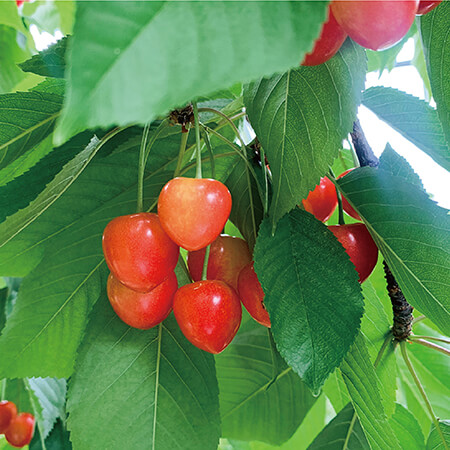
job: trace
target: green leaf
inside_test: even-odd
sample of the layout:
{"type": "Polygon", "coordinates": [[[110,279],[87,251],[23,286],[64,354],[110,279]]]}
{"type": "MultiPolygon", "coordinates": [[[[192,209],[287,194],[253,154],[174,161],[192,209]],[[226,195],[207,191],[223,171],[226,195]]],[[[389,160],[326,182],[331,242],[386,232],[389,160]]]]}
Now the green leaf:
{"type": "Polygon", "coordinates": [[[270,210],[274,225],[287,212],[293,208],[319,183],[320,179],[328,170],[337,156],[343,140],[351,130],[364,82],[365,72],[365,55],[363,49],[348,39],[337,55],[327,62],[316,67],[300,67],[279,75],[261,79],[246,86],[244,92],[244,98],[246,109],[252,125],[267,155],[273,176],[273,195],[270,210]]]}
{"type": "Polygon", "coordinates": [[[286,365],[270,342],[270,331],[252,320],[246,324],[226,350],[222,354],[215,356],[219,383],[223,437],[241,440],[257,440],[276,445],[280,445],[292,436],[316,400],[311,394],[306,386],[294,372],[286,365]],[[292,405],[288,408],[283,406],[287,404],[292,405]]]}
{"type": "Polygon", "coordinates": [[[0,55],[0,65],[1,69],[0,74],[0,94],[6,93],[12,91],[19,82],[25,78],[24,73],[18,68],[17,63],[29,57],[30,53],[26,48],[26,37],[15,29],[8,26],[0,25],[0,46],[1,50],[0,55]],[[22,45],[18,45],[20,41],[22,45]]]}
{"type": "Polygon", "coordinates": [[[305,53],[311,49],[313,41],[318,35],[326,16],[328,2],[234,2],[220,1],[216,2],[79,2],[77,8],[73,44],[68,56],[68,73],[69,87],[68,100],[55,138],[59,145],[85,127],[108,126],[114,124],[145,123],[175,107],[185,104],[190,100],[242,82],[297,66],[305,53]],[[180,33],[189,50],[174,36],[175,30],[180,33]],[[123,83],[124,78],[132,79],[133,83],[123,83]]]}
{"type": "Polygon", "coordinates": [[[25,29],[18,12],[17,4],[16,4],[15,0],[3,0],[0,4],[0,23],[19,30],[24,31],[25,29]]]}
{"type": "Polygon", "coordinates": [[[442,330],[450,334],[450,284],[448,266],[450,249],[449,218],[445,210],[440,208],[419,188],[406,182],[404,178],[392,175],[383,170],[365,167],[353,171],[338,181],[338,185],[347,199],[362,217],[401,288],[408,302],[425,314],[442,330]]]}
{"type": "Polygon", "coordinates": [[[45,440],[45,448],[42,446],[40,434],[38,429],[36,429],[35,434],[29,446],[29,450],[72,450],[72,445],[70,440],[68,431],[65,428],[61,420],[58,419],[53,429],[49,435],[45,440]]]}
{"type": "Polygon", "coordinates": [[[274,235],[271,232],[272,226],[269,218],[262,222],[254,253],[255,268],[265,293],[264,303],[270,315],[273,335],[278,348],[283,357],[313,391],[317,392],[331,372],[339,365],[352,344],[358,332],[363,311],[363,302],[356,272],[343,248],[325,226],[310,214],[297,208],[281,220],[274,235]],[[335,271],[334,267],[339,267],[339,271],[335,271]]]}
{"type": "Polygon", "coordinates": [[[424,190],[423,185],[421,180],[407,161],[407,160],[394,151],[391,146],[387,144],[385,149],[380,157],[379,168],[389,172],[393,175],[398,176],[404,178],[407,182],[412,184],[424,190]]]}
{"type": "Polygon", "coordinates": [[[8,295],[8,288],[6,287],[1,289],[0,290],[0,333],[3,328],[6,322],[6,302],[8,295]]]}
{"type": "Polygon", "coordinates": [[[389,420],[389,422],[395,434],[403,448],[410,450],[423,450],[425,446],[425,440],[421,429],[415,417],[405,408],[401,405],[397,403],[395,406],[395,412],[389,420]]]}
{"type": "MultiPolygon", "coordinates": [[[[445,448],[439,433],[434,424],[429,435],[426,446],[426,450],[445,450],[445,448]]],[[[439,423],[439,426],[444,436],[448,448],[450,445],[450,420],[444,420],[439,423]]]]}
{"type": "Polygon", "coordinates": [[[30,72],[47,77],[64,78],[65,64],[64,56],[68,42],[68,38],[67,37],[60,40],[46,49],[35,55],[30,59],[20,64],[19,67],[25,72],[30,72]]]}
{"type": "MultiPolygon", "coordinates": [[[[361,326],[361,332],[365,339],[370,357],[370,361],[374,364],[387,336],[390,331],[391,326],[375,290],[369,280],[362,284],[365,303],[365,313],[362,319],[361,326]]],[[[391,342],[384,352],[382,357],[379,361],[376,370],[380,383],[380,391],[383,402],[384,409],[388,417],[394,413],[395,407],[397,385],[396,380],[397,367],[394,352],[394,344],[391,342]]]]}
{"type": "Polygon", "coordinates": [[[450,2],[444,1],[436,8],[420,18],[420,25],[424,52],[434,100],[436,101],[437,109],[448,144],[450,145],[450,80],[447,75],[450,71],[450,46],[448,28],[448,24],[450,16],[450,2]]]}
{"type": "MultiPolygon", "coordinates": [[[[41,193],[49,182],[53,179],[66,163],[77,155],[80,149],[84,148],[92,136],[92,132],[86,132],[77,136],[61,147],[48,154],[27,171],[4,186],[0,187],[0,224],[9,216],[24,208],[41,193]]],[[[42,204],[47,205],[47,201],[41,200],[42,204]]],[[[51,197],[55,195],[52,189],[51,197]]],[[[69,172],[65,171],[66,177],[69,172]]],[[[62,187],[60,181],[59,188],[62,187]]]]}
{"type": "Polygon", "coordinates": [[[349,404],[327,425],[308,448],[308,450],[317,450],[321,449],[332,450],[370,450],[371,448],[365,436],[358,418],[352,419],[355,414],[352,404],[349,404]]]}
{"type": "Polygon", "coordinates": [[[443,128],[438,116],[438,112],[427,103],[421,99],[392,88],[377,86],[366,90],[363,94],[362,103],[380,118],[436,161],[440,165],[450,171],[450,157],[449,148],[444,135],[443,128]]]}
{"type": "Polygon", "coordinates": [[[62,104],[62,97],[55,94],[33,91],[35,92],[24,92],[0,95],[0,169],[5,167],[48,136],[52,130],[62,104]]]}
{"type": "Polygon", "coordinates": [[[58,418],[65,418],[66,386],[66,380],[53,378],[31,378],[26,381],[26,385],[35,402],[37,403],[35,410],[40,433],[46,439],[52,430],[55,423],[58,418]]]}
{"type": "Polygon", "coordinates": [[[372,449],[389,450],[391,449],[402,450],[386,417],[380,392],[380,383],[373,366],[370,361],[370,357],[367,348],[365,338],[360,333],[341,366],[341,370],[353,405],[357,413],[363,429],[372,449]]]}
{"type": "Polygon", "coordinates": [[[338,412],[342,410],[346,406],[350,400],[346,386],[341,374],[340,370],[336,369],[329,377],[326,381],[323,387],[322,391],[327,397],[331,403],[335,411],[338,412]]]}
{"type": "Polygon", "coordinates": [[[70,383],[68,405],[69,416],[68,423],[74,448],[96,448],[100,441],[103,448],[164,449],[216,449],[219,441],[220,427],[218,392],[213,356],[196,348],[185,339],[172,315],[162,324],[145,331],[130,328],[118,318],[104,294],[93,312],[77,361],[77,369],[70,383]]]}
{"type": "MultiPolygon", "coordinates": [[[[95,155],[103,142],[94,137],[84,150],[77,155],[70,161],[63,168],[38,196],[24,209],[20,210],[0,224],[0,247],[4,246],[19,233],[27,227],[41,215],[73,184],[95,155]]],[[[69,143],[68,148],[72,148],[69,143]]],[[[86,139],[86,135],[82,137],[86,139]]],[[[17,182],[22,182],[22,179],[17,182]]]]}
{"type": "MultiPolygon", "coordinates": [[[[244,160],[237,158],[232,171],[225,182],[230,191],[233,201],[230,219],[238,228],[245,240],[248,242],[250,249],[254,247],[259,227],[263,217],[263,207],[255,179],[249,172],[244,160]]],[[[262,174],[261,168],[253,162],[252,157],[247,160],[257,174],[262,174]]]]}

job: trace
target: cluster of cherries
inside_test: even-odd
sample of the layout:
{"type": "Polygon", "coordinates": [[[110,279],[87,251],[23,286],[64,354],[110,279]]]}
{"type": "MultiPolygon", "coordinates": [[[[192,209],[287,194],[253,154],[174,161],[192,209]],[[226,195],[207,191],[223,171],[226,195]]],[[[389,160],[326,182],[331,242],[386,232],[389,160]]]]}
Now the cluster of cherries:
{"type": "Polygon", "coordinates": [[[389,0],[367,1],[343,0],[333,0],[328,11],[328,18],[322,28],[321,33],[316,41],[312,51],[305,56],[302,65],[311,66],[322,64],[336,54],[348,36],[361,46],[374,50],[384,50],[396,44],[405,36],[412,24],[416,15],[423,15],[435,8],[443,0],[389,0]]]}
{"type": "Polygon", "coordinates": [[[30,443],[34,433],[35,423],[35,419],[33,415],[29,413],[23,413],[17,414],[17,407],[12,401],[0,401],[0,434],[5,434],[6,439],[9,444],[15,447],[20,448],[30,443]]]}
{"type": "MultiPolygon", "coordinates": [[[[335,236],[345,249],[356,269],[359,275],[359,282],[361,283],[366,280],[373,270],[377,262],[378,256],[378,249],[369,232],[364,224],[361,222],[352,224],[334,225],[328,226],[329,229],[335,236]]],[[[302,201],[305,210],[311,213],[320,221],[325,222],[330,218],[337,206],[338,202],[336,188],[329,178],[323,177],[317,187],[309,193],[308,197],[302,201]]],[[[359,215],[343,196],[342,199],[342,206],[344,211],[356,220],[361,220],[359,215]]],[[[354,169],[348,169],[337,177],[341,178],[354,169]]]]}
{"type": "Polygon", "coordinates": [[[158,201],[158,214],[144,212],[115,218],[106,227],[103,234],[103,249],[106,261],[111,273],[108,278],[107,289],[108,297],[115,312],[128,325],[142,329],[148,329],[163,321],[173,309],[178,325],[189,341],[201,349],[213,353],[220,353],[233,339],[240,325],[242,312],[240,300],[237,293],[239,273],[244,265],[251,262],[250,252],[245,241],[220,235],[231,211],[231,195],[226,186],[217,180],[179,177],[168,182],[161,191],[158,201]],[[189,251],[188,262],[194,282],[179,288],[174,269],[178,260],[180,246],[189,251]],[[203,263],[206,247],[211,244],[206,279],[202,280],[203,263]]]}

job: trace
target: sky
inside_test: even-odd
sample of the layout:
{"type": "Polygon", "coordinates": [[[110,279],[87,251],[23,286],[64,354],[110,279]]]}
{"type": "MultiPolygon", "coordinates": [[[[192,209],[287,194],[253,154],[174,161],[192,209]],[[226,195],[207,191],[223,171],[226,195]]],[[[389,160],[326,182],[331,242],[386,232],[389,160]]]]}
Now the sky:
{"type": "MultiPolygon", "coordinates": [[[[405,157],[422,180],[425,189],[441,207],[450,209],[450,173],[438,165],[428,156],[413,144],[383,122],[374,114],[362,105],[357,113],[369,143],[377,156],[381,154],[388,142],[396,152],[405,157]]],[[[413,65],[395,68],[389,72],[385,70],[380,78],[378,72],[367,73],[366,88],[374,86],[383,86],[395,88],[425,100],[425,92],[421,77],[413,65]]],[[[62,37],[61,33],[57,31],[55,36],[45,33],[39,33],[37,27],[32,25],[30,30],[35,40],[37,49],[41,50],[62,37]]],[[[404,46],[397,58],[397,62],[410,61],[414,55],[414,42],[411,38],[404,46]]]]}

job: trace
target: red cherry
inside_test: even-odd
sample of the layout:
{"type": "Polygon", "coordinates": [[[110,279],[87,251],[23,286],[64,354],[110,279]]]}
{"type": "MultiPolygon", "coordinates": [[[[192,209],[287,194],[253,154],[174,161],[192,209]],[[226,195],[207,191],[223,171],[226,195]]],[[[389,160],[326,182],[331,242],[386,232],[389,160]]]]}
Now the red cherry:
{"type": "Polygon", "coordinates": [[[239,275],[238,284],[238,291],[242,302],[247,310],[254,320],[267,327],[271,326],[269,315],[263,304],[264,297],[265,295],[254,269],[254,263],[252,262],[244,267],[239,275]]]}
{"type": "Polygon", "coordinates": [[[310,212],[312,214],[319,220],[325,222],[333,213],[337,205],[337,197],[335,185],[326,177],[322,177],[319,184],[315,189],[308,194],[307,198],[302,200],[302,203],[306,211],[310,212]]]}
{"type": "Polygon", "coordinates": [[[192,344],[205,351],[216,354],[224,350],[235,336],[239,328],[242,314],[241,303],[235,291],[224,282],[216,280],[208,280],[192,283],[182,287],[175,293],[173,309],[175,317],[180,328],[184,335],[192,344]]]}
{"type": "MultiPolygon", "coordinates": [[[[251,261],[251,255],[246,241],[240,238],[224,235],[219,235],[211,245],[208,262],[207,279],[214,280],[220,280],[237,290],[237,282],[239,274],[243,267],[251,261]]],[[[200,281],[202,277],[202,272],[205,255],[205,248],[194,252],[189,252],[187,256],[187,262],[190,273],[194,281],[200,281]]]]}
{"type": "Polygon", "coordinates": [[[161,283],[150,291],[146,293],[137,292],[130,289],[121,283],[110,273],[107,284],[107,294],[113,309],[123,322],[135,328],[142,329],[148,329],[153,327],[160,323],[168,316],[172,309],[173,303],[173,297],[178,287],[178,282],[175,273],[171,272],[167,278],[161,283]]]}
{"type": "Polygon", "coordinates": [[[335,55],[338,51],[347,37],[347,35],[340,26],[333,15],[330,8],[328,10],[328,18],[322,28],[320,36],[315,42],[313,50],[306,55],[302,63],[303,66],[313,66],[321,64],[325,62],[335,55]]]}
{"type": "Polygon", "coordinates": [[[126,286],[136,291],[143,292],[148,292],[163,281],[175,267],[178,260],[179,248],[167,235],[161,226],[158,216],[152,213],[140,213],[114,218],[106,227],[103,234],[103,250],[108,267],[115,277],[126,286]]]}
{"type": "Polygon", "coordinates": [[[422,15],[426,14],[432,10],[439,5],[442,1],[443,0],[421,0],[418,7],[416,14],[417,15],[422,15]]]}
{"type": "Polygon", "coordinates": [[[212,243],[221,232],[230,214],[232,201],[230,192],[224,184],[216,180],[210,179],[180,178],[171,179],[165,186],[160,193],[158,204],[158,212],[162,226],[171,239],[182,247],[190,251],[198,250],[212,243]]]}
{"type": "Polygon", "coordinates": [[[373,270],[377,262],[378,254],[378,249],[369,232],[363,223],[357,223],[353,224],[328,226],[329,230],[332,231],[335,236],[342,245],[349,256],[351,261],[354,265],[359,275],[359,282],[361,283],[366,280],[373,270]]]}
{"type": "Polygon", "coordinates": [[[20,7],[24,2],[28,2],[30,0],[16,0],[17,7],[20,7]]]}
{"type": "Polygon", "coordinates": [[[33,436],[35,424],[35,419],[33,415],[28,413],[21,413],[14,418],[5,433],[5,437],[8,443],[13,446],[19,448],[29,444],[33,436]]]}
{"type": "Polygon", "coordinates": [[[0,434],[5,433],[11,422],[15,418],[17,414],[17,410],[16,406],[13,402],[7,401],[0,401],[0,434]]]}
{"type": "MultiPolygon", "coordinates": [[[[358,220],[361,220],[361,218],[355,210],[349,203],[343,195],[342,197],[342,205],[345,212],[352,217],[358,220]]],[[[345,171],[338,176],[337,179],[339,179],[343,177],[354,169],[355,168],[352,168],[345,171]]]]}
{"type": "Polygon", "coordinates": [[[408,31],[414,20],[418,5],[419,0],[334,0],[331,5],[334,16],[345,32],[356,42],[363,47],[375,50],[382,50],[391,47],[402,39],[408,31]]]}

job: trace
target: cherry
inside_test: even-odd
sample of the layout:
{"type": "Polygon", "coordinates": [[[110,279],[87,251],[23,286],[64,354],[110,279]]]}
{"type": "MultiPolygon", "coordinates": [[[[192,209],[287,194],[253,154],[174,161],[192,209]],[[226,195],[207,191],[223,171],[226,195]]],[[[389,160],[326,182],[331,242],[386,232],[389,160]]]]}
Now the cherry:
{"type": "Polygon", "coordinates": [[[319,184],[315,189],[308,194],[307,198],[302,200],[302,203],[306,211],[314,215],[319,221],[325,222],[333,213],[337,205],[337,197],[335,185],[326,177],[322,177],[319,184]]]}
{"type": "Polygon", "coordinates": [[[349,256],[351,261],[354,265],[359,275],[359,282],[361,283],[366,280],[373,270],[377,262],[378,254],[378,249],[369,232],[363,223],[357,223],[353,224],[328,226],[329,229],[335,236],[342,245],[349,256]]]}
{"type": "MultiPolygon", "coordinates": [[[[345,212],[352,217],[358,220],[361,220],[361,218],[355,210],[349,203],[343,195],[342,197],[342,205],[345,212]]],[[[352,168],[345,171],[338,176],[337,179],[339,179],[343,177],[354,169],[355,168],[352,168]]]]}
{"type": "Polygon", "coordinates": [[[19,448],[24,446],[30,443],[33,436],[35,424],[35,419],[33,415],[29,413],[21,413],[14,418],[5,433],[5,437],[8,443],[13,446],[19,448]]]}
{"type": "Polygon", "coordinates": [[[144,212],[115,218],[106,226],[103,235],[103,250],[108,267],[115,277],[126,286],[136,291],[143,292],[148,292],[164,280],[175,267],[178,260],[179,248],[165,233],[156,214],[144,212]]]}
{"type": "Polygon", "coordinates": [[[238,281],[238,289],[239,295],[244,306],[255,321],[267,327],[271,326],[269,315],[264,306],[263,300],[265,295],[254,269],[254,263],[252,262],[244,267],[240,273],[238,281]]]}
{"type": "MultiPolygon", "coordinates": [[[[209,258],[208,260],[207,279],[214,280],[220,280],[237,290],[237,286],[239,274],[242,268],[251,261],[251,255],[247,243],[241,238],[224,235],[219,235],[211,245],[209,258]]],[[[194,281],[200,281],[202,277],[202,272],[205,255],[205,248],[194,252],[189,252],[187,256],[187,262],[190,273],[194,281]]]]}
{"type": "Polygon", "coordinates": [[[11,421],[15,418],[17,414],[17,410],[16,406],[13,402],[7,401],[0,401],[0,434],[4,433],[10,425],[11,421]]]}
{"type": "Polygon", "coordinates": [[[212,243],[221,232],[230,214],[232,201],[230,192],[224,184],[216,180],[211,179],[185,178],[180,177],[171,180],[165,185],[160,194],[158,204],[158,212],[162,226],[171,239],[182,247],[190,251],[198,250],[212,243]]]}
{"type": "Polygon", "coordinates": [[[407,33],[414,20],[418,5],[419,0],[361,0],[357,1],[351,0],[334,0],[331,5],[332,11],[337,21],[348,35],[361,46],[374,50],[380,50],[388,48],[400,41],[407,33]]]}
{"type": "Polygon", "coordinates": [[[178,287],[178,282],[175,274],[173,270],[165,280],[147,293],[142,293],[134,291],[130,289],[121,283],[110,273],[107,284],[107,294],[113,309],[123,322],[135,328],[142,329],[148,329],[153,327],[160,323],[168,316],[172,309],[173,303],[173,297],[178,287]]]}
{"type": "Polygon", "coordinates": [[[241,303],[235,291],[224,282],[216,280],[205,280],[185,285],[178,290],[175,295],[173,308],[175,317],[180,328],[184,335],[192,344],[205,351],[216,354],[224,350],[235,336],[239,328],[242,314],[241,303]]]}
{"type": "Polygon", "coordinates": [[[322,28],[320,36],[315,42],[315,44],[311,52],[307,53],[302,63],[305,66],[313,66],[321,64],[325,62],[335,55],[338,51],[347,37],[347,35],[340,26],[329,8],[328,11],[328,18],[322,28]]]}
{"type": "Polygon", "coordinates": [[[426,14],[432,10],[439,5],[442,1],[443,0],[420,0],[420,2],[417,10],[416,15],[422,15],[426,14]]]}

